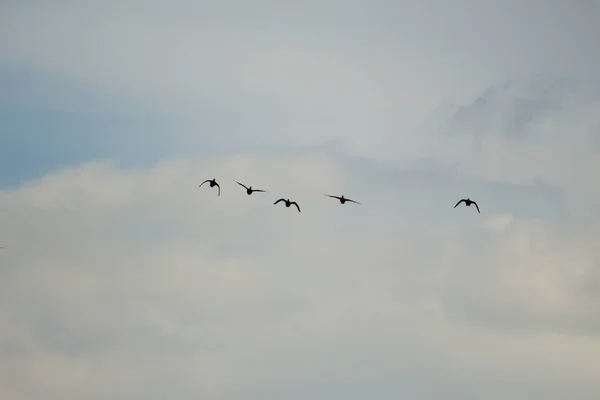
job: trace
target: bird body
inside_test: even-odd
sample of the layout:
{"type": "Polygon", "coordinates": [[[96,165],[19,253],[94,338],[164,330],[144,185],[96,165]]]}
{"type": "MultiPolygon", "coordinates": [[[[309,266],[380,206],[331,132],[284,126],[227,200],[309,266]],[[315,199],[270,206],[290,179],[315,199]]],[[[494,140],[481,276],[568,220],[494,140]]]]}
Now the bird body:
{"type": "Polygon", "coordinates": [[[325,196],[329,197],[334,198],[339,200],[341,204],[345,204],[347,202],[352,202],[358,204],[362,204],[358,202],[344,197],[344,195],[340,196],[328,195],[325,196]]]}
{"type": "Polygon", "coordinates": [[[265,190],[255,189],[252,188],[252,186],[247,186],[237,181],[234,182],[238,183],[241,186],[245,188],[246,190],[247,195],[251,195],[254,192],[266,192],[265,190]]]}
{"type": "Polygon", "coordinates": [[[295,205],[299,212],[301,212],[299,205],[295,202],[288,199],[281,198],[274,203],[274,205],[278,204],[278,203],[283,201],[285,202],[285,206],[289,208],[292,204],[295,205]]]}
{"type": "Polygon", "coordinates": [[[460,203],[464,202],[467,207],[470,207],[471,204],[474,204],[477,209],[478,213],[480,213],[480,210],[477,203],[474,201],[470,200],[470,198],[466,198],[468,199],[462,199],[456,203],[457,204],[453,207],[456,208],[460,203]]]}
{"type": "Polygon", "coordinates": [[[217,183],[215,178],[211,180],[206,180],[199,185],[200,188],[203,184],[208,182],[210,184],[210,188],[211,187],[217,186],[218,190],[218,196],[220,196],[220,187],[218,183],[217,183]]]}

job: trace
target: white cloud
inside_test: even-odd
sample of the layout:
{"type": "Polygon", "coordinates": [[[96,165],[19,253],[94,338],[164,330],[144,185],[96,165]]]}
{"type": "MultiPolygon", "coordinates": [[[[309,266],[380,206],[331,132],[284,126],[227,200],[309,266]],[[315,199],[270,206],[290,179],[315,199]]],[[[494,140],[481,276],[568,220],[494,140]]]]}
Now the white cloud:
{"type": "MultiPolygon", "coordinates": [[[[19,190],[1,192],[0,238],[4,245],[0,289],[2,398],[73,397],[100,398],[144,398],[167,395],[182,398],[272,398],[293,392],[318,394],[318,389],[309,389],[316,381],[327,382],[335,396],[348,395],[341,387],[358,387],[384,379],[387,399],[402,391],[398,382],[414,378],[416,398],[441,399],[451,387],[469,387],[473,381],[487,382],[504,381],[498,391],[518,398],[522,385],[528,382],[539,399],[566,388],[580,399],[597,389],[599,335],[596,325],[600,292],[591,282],[598,282],[597,232],[569,231],[556,223],[541,223],[508,215],[446,207],[443,212],[453,215],[437,223],[398,207],[410,204],[397,188],[395,201],[376,203],[378,196],[390,190],[386,183],[349,175],[349,163],[324,156],[254,157],[248,155],[195,163],[184,161],[164,162],[149,170],[117,170],[109,163],[93,163],[50,175],[19,190]],[[361,199],[364,205],[341,205],[322,196],[330,188],[361,199]],[[272,205],[274,198],[288,195],[303,205],[303,213],[272,205]],[[272,192],[247,196],[232,179],[265,186],[272,192]],[[198,182],[216,176],[223,186],[221,198],[198,182]],[[436,390],[425,394],[432,381],[441,382],[436,390]],[[357,192],[369,184],[373,193],[357,192]]],[[[434,194],[436,183],[424,181],[413,189],[434,194]]],[[[469,389],[464,396],[482,397],[487,388],[469,389]]],[[[400,185],[409,178],[398,175],[400,185]]]]}

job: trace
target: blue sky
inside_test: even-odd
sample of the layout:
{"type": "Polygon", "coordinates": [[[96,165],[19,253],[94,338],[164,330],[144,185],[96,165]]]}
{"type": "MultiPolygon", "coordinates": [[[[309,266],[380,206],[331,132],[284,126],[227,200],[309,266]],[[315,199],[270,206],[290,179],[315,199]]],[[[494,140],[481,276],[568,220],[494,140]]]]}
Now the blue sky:
{"type": "Polygon", "coordinates": [[[0,247],[0,367],[1,399],[73,398],[99,399],[198,398],[220,399],[395,399],[402,395],[421,400],[462,399],[597,399],[599,387],[600,239],[600,192],[596,177],[600,164],[600,52],[600,6],[593,2],[441,1],[216,2],[110,1],[1,2],[0,8],[0,247]],[[303,213],[272,203],[281,197],[297,200],[303,213]],[[269,190],[248,197],[234,180],[269,190]],[[453,205],[464,196],[478,201],[481,211],[453,205]],[[362,203],[341,205],[324,194],[343,194],[362,203]],[[222,187],[221,196],[199,182],[216,177],[222,187]]]}
{"type": "MultiPolygon", "coordinates": [[[[222,151],[226,146],[235,149],[240,146],[233,142],[229,146],[209,137],[199,141],[188,132],[184,138],[172,129],[175,125],[171,116],[154,112],[143,108],[130,107],[122,108],[114,101],[98,92],[70,82],[53,82],[51,77],[6,70],[0,76],[1,94],[0,102],[3,106],[0,112],[3,122],[1,139],[2,163],[1,182],[6,186],[20,185],[25,181],[38,178],[51,171],[92,160],[110,158],[124,166],[147,165],[155,163],[163,157],[202,155],[222,151]],[[78,104],[74,107],[60,104],[61,98],[78,104]]],[[[195,117],[202,117],[209,126],[235,134],[241,123],[227,120],[231,115],[214,108],[200,106],[195,117]]]]}

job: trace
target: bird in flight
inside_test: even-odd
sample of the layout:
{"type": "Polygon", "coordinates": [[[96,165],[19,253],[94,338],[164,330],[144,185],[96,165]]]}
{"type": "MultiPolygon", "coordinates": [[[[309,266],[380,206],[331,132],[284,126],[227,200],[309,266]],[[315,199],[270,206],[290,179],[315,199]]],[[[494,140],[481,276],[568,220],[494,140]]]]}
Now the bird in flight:
{"type": "Polygon", "coordinates": [[[468,198],[466,199],[462,199],[456,203],[457,204],[453,207],[455,208],[462,202],[464,202],[467,207],[470,207],[471,204],[474,204],[477,209],[478,213],[480,213],[480,211],[478,205],[475,201],[473,201],[468,198]]]}
{"type": "Polygon", "coordinates": [[[252,186],[247,187],[247,186],[237,181],[234,182],[238,183],[241,186],[245,188],[246,190],[247,195],[251,195],[254,192],[266,192],[265,190],[253,189],[252,186]]]}
{"type": "Polygon", "coordinates": [[[209,182],[211,187],[217,186],[218,190],[218,196],[220,196],[220,187],[218,183],[217,184],[216,179],[211,179],[213,180],[207,180],[201,183],[199,186],[200,187],[205,183],[209,182]]]}
{"type": "Polygon", "coordinates": [[[274,203],[275,205],[279,203],[280,202],[284,201],[286,206],[288,208],[293,204],[295,205],[299,212],[301,212],[299,205],[295,202],[288,199],[281,198],[274,203]]]}
{"type": "Polygon", "coordinates": [[[326,195],[328,197],[334,198],[339,200],[341,204],[344,204],[346,202],[352,202],[358,204],[362,204],[358,202],[344,197],[342,194],[342,196],[326,195]]]}

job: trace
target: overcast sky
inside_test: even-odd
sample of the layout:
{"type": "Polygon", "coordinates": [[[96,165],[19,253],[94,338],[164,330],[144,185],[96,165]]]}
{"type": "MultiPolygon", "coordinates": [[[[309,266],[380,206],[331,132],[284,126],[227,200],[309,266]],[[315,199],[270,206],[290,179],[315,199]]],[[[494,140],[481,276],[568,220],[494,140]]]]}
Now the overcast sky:
{"type": "Polygon", "coordinates": [[[0,247],[0,338],[0,399],[197,399],[234,400],[319,399],[510,400],[597,399],[600,394],[600,193],[597,174],[600,169],[600,2],[588,1],[274,1],[34,1],[0,1],[0,247]],[[452,207],[463,196],[478,201],[482,214],[473,207],[452,207]],[[303,212],[272,202],[281,197],[297,200],[303,212]],[[341,205],[324,194],[345,195],[362,203],[341,205]],[[247,196],[235,180],[269,191],[247,196]],[[221,184],[221,196],[200,182],[214,178],[221,184]]]}

